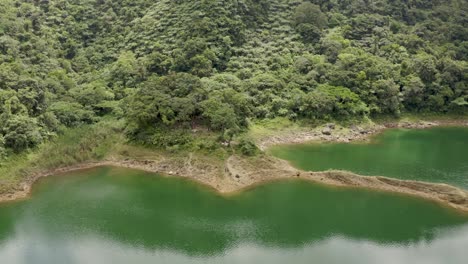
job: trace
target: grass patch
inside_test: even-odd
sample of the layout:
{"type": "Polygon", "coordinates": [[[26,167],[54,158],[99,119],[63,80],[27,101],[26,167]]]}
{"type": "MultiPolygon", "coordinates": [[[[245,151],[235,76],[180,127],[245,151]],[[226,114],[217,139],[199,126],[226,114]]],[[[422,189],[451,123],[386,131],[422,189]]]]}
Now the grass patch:
{"type": "Polygon", "coordinates": [[[297,130],[305,128],[303,125],[298,123],[299,122],[294,122],[287,118],[281,117],[271,119],[267,119],[255,121],[250,123],[248,132],[246,133],[246,137],[256,140],[262,138],[274,135],[278,133],[283,132],[289,130],[297,130]]]}
{"type": "Polygon", "coordinates": [[[88,162],[95,162],[111,158],[119,160],[129,159],[142,160],[157,160],[164,159],[181,160],[185,159],[190,155],[195,159],[201,159],[209,163],[219,163],[225,160],[230,154],[230,150],[221,146],[217,139],[218,135],[208,131],[199,131],[191,135],[190,147],[184,148],[165,148],[129,142],[124,132],[124,121],[110,119],[91,125],[84,125],[80,127],[67,129],[59,136],[27,152],[10,156],[0,165],[0,193],[14,192],[27,177],[35,173],[88,162]]]}
{"type": "Polygon", "coordinates": [[[451,113],[426,113],[405,113],[400,116],[377,116],[372,119],[375,123],[383,124],[386,123],[407,122],[430,121],[447,121],[462,120],[466,120],[468,116],[459,114],[451,113]]]}
{"type": "Polygon", "coordinates": [[[49,170],[61,167],[68,166],[85,162],[98,161],[103,159],[125,143],[125,139],[122,133],[122,123],[114,120],[103,121],[93,125],[87,125],[77,128],[64,130],[63,134],[52,140],[41,145],[27,153],[13,155],[3,162],[0,168],[0,193],[13,189],[29,175],[35,172],[49,170]]]}

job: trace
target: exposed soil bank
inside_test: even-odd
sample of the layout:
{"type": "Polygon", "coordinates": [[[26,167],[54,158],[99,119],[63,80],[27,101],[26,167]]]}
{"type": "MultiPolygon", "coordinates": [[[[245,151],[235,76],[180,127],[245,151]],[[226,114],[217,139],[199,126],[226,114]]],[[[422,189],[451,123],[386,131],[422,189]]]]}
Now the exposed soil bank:
{"type": "Polygon", "coordinates": [[[422,129],[440,126],[468,126],[468,119],[462,119],[456,120],[452,119],[450,120],[418,121],[415,122],[411,121],[389,122],[381,124],[373,124],[373,123],[358,125],[354,125],[348,128],[339,126],[331,123],[318,127],[293,131],[286,129],[274,135],[265,137],[258,140],[257,144],[262,151],[274,145],[287,144],[297,144],[316,141],[319,142],[341,142],[368,141],[374,135],[380,133],[384,130],[392,128],[422,129]]]}
{"type": "Polygon", "coordinates": [[[468,192],[450,185],[401,180],[384,177],[370,176],[360,176],[349,172],[339,171],[317,172],[308,172],[295,169],[286,162],[272,157],[266,156],[250,159],[232,155],[225,163],[223,167],[212,165],[199,161],[194,161],[190,156],[185,160],[117,160],[117,159],[79,165],[31,175],[28,179],[19,189],[0,196],[0,201],[9,201],[26,198],[29,194],[33,183],[42,177],[60,174],[70,171],[101,166],[115,166],[136,169],[168,175],[175,175],[191,179],[211,187],[221,193],[228,195],[259,184],[282,179],[302,179],[334,186],[367,188],[376,190],[406,194],[432,200],[461,211],[468,212],[468,192]]]}
{"type": "MultiPolygon", "coordinates": [[[[468,191],[445,184],[430,183],[397,179],[377,176],[362,176],[349,172],[342,171],[308,172],[294,168],[288,162],[266,155],[260,157],[248,158],[237,156],[232,156],[223,163],[210,162],[205,159],[194,158],[190,153],[186,158],[171,158],[163,157],[145,160],[139,159],[130,159],[126,157],[114,157],[103,161],[86,163],[68,167],[34,173],[30,175],[16,188],[7,193],[0,194],[0,202],[26,198],[30,193],[32,185],[40,178],[76,170],[102,166],[115,166],[136,169],[168,175],[175,175],[197,181],[213,188],[219,192],[225,194],[234,193],[246,188],[271,181],[285,179],[303,179],[334,186],[367,188],[376,190],[406,194],[432,200],[459,210],[468,212],[468,191]]],[[[370,136],[389,128],[427,128],[437,126],[447,126],[451,125],[468,126],[468,120],[447,120],[443,121],[428,121],[389,123],[380,125],[356,126],[349,128],[340,128],[331,124],[308,131],[292,132],[288,130],[287,134],[267,137],[259,141],[258,145],[263,149],[273,145],[288,143],[302,143],[308,141],[336,141],[347,142],[357,140],[368,140],[370,136]]]]}

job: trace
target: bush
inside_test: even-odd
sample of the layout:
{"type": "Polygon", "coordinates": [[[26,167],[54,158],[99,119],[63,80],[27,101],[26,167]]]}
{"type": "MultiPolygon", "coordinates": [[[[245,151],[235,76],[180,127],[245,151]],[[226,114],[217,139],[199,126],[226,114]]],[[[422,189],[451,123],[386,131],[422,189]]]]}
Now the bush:
{"type": "Polygon", "coordinates": [[[4,145],[5,143],[4,139],[2,135],[0,135],[0,161],[2,161],[6,156],[7,155],[6,150],[4,145]]]}
{"type": "Polygon", "coordinates": [[[158,147],[162,147],[168,149],[175,149],[186,148],[190,146],[193,141],[193,137],[184,131],[179,130],[175,130],[171,131],[158,130],[151,136],[151,144],[158,147]]]}
{"type": "Polygon", "coordinates": [[[241,139],[239,142],[238,146],[237,144],[237,149],[239,150],[242,155],[249,156],[253,156],[257,155],[260,151],[256,145],[251,140],[245,139],[241,139]]]}
{"type": "Polygon", "coordinates": [[[15,115],[8,119],[5,125],[2,129],[4,136],[5,146],[12,149],[13,151],[18,152],[34,147],[41,143],[43,139],[43,135],[42,135],[36,119],[25,116],[15,115]]]}

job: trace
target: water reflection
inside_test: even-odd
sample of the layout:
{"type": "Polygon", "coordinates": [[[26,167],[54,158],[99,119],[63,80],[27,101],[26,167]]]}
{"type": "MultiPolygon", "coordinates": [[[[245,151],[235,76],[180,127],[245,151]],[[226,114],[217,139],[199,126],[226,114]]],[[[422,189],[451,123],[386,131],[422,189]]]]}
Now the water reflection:
{"type": "Polygon", "coordinates": [[[359,190],[345,190],[329,188],[298,181],[269,184],[233,197],[222,197],[196,184],[178,179],[158,177],[142,177],[142,172],[105,167],[78,173],[74,176],[47,179],[38,185],[31,200],[0,206],[0,258],[3,263],[152,263],[156,260],[160,263],[284,263],[288,261],[292,263],[417,263],[465,263],[460,261],[468,258],[468,217],[426,201],[407,197],[359,190]]]}

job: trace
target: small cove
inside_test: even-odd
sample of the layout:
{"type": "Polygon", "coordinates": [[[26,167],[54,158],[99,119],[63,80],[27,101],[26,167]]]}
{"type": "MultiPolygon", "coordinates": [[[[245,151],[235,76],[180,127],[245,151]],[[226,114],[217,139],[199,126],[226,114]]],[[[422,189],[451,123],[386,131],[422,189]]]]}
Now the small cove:
{"type": "Polygon", "coordinates": [[[384,176],[407,180],[415,180],[449,184],[463,188],[468,190],[468,128],[460,127],[439,127],[428,129],[391,129],[372,137],[371,142],[337,143],[316,143],[274,146],[269,149],[270,154],[289,161],[295,166],[301,169],[313,171],[323,171],[333,169],[350,171],[361,175],[374,176],[384,176]]]}

